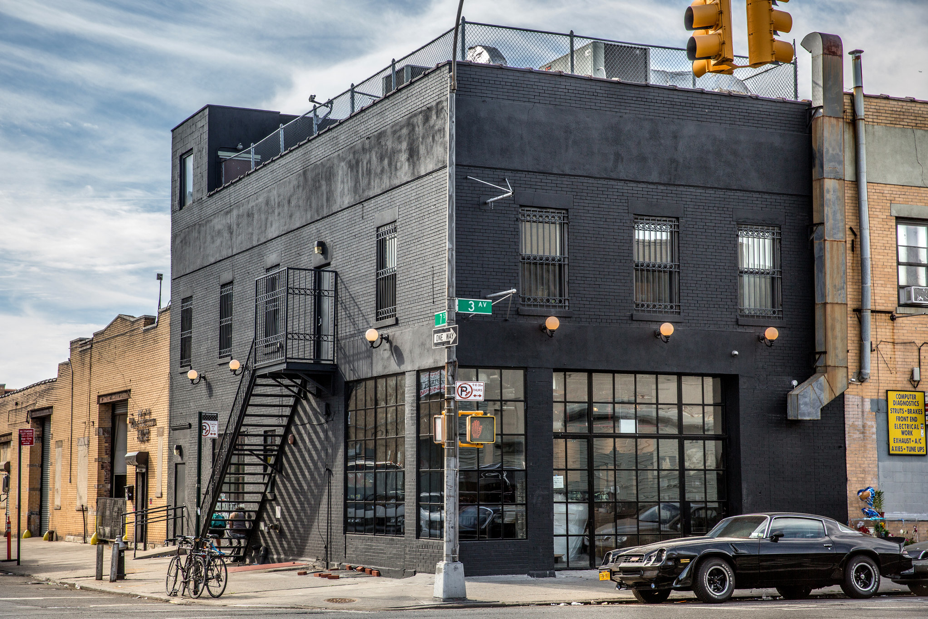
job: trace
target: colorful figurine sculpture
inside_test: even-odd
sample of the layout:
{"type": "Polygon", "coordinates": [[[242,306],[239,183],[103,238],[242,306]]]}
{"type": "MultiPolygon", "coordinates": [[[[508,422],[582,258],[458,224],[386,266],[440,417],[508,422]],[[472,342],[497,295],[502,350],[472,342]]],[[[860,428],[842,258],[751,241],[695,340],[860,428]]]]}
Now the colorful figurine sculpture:
{"type": "Polygon", "coordinates": [[[870,486],[866,488],[858,491],[857,495],[860,500],[866,502],[867,507],[862,508],[862,511],[865,516],[870,519],[882,519],[880,513],[873,509],[873,503],[876,490],[870,486]]]}

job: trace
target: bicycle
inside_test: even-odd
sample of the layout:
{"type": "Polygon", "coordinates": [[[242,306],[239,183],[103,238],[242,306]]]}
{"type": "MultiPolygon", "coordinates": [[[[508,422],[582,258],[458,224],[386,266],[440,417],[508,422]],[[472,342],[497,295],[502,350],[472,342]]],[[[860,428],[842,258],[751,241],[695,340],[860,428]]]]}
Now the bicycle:
{"type": "Polygon", "coordinates": [[[204,553],[206,569],[205,574],[205,586],[211,597],[216,598],[220,597],[224,592],[226,588],[228,579],[228,574],[225,559],[227,555],[223,552],[215,545],[214,540],[218,539],[219,535],[210,535],[208,539],[208,545],[203,552],[204,553]]]}
{"type": "Polygon", "coordinates": [[[176,538],[177,544],[177,552],[169,564],[165,583],[167,595],[172,597],[178,594],[178,579],[180,578],[181,585],[179,593],[182,597],[189,588],[191,598],[199,598],[202,594],[206,576],[206,565],[201,553],[196,550],[198,539],[186,536],[179,536],[176,538]],[[185,559],[181,560],[181,552],[184,549],[188,550],[185,559]]]}

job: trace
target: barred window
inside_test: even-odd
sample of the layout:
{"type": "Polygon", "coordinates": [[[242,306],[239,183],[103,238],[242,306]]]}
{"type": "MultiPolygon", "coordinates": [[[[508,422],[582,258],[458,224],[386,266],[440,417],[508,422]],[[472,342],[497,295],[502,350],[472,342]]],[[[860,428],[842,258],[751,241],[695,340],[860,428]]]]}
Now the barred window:
{"type": "Polygon", "coordinates": [[[193,202],[193,158],[191,153],[184,154],[181,159],[180,169],[181,183],[180,181],[181,191],[179,206],[179,210],[193,202]]]}
{"type": "Polygon", "coordinates": [[[634,223],[635,310],[639,312],[661,314],[680,313],[679,284],[679,221],[675,218],[635,216],[634,223]]]}
{"type": "Polygon", "coordinates": [[[897,224],[897,260],[899,295],[900,304],[910,303],[921,300],[921,294],[906,297],[904,289],[910,286],[928,287],[928,227],[924,222],[900,221],[897,224]]]}
{"type": "Polygon", "coordinates": [[[397,228],[395,222],[378,228],[376,233],[377,243],[376,284],[376,320],[382,320],[396,317],[396,279],[397,257],[397,228]]]}
{"type": "Polygon", "coordinates": [[[232,351],[232,324],[233,302],[233,283],[227,283],[220,286],[219,336],[219,357],[231,355],[232,351]]]}
{"type": "Polygon", "coordinates": [[[405,528],[405,375],[400,374],[355,382],[349,385],[346,471],[347,475],[346,518],[346,532],[353,533],[403,536],[405,528]]]}
{"type": "Polygon", "coordinates": [[[180,366],[191,365],[192,349],[192,296],[181,299],[181,323],[180,346],[180,366]]]}
{"type": "Polygon", "coordinates": [[[773,226],[739,225],[738,230],[739,252],[739,315],[747,317],[763,317],[782,318],[780,232],[779,227],[773,226]]]}
{"type": "Polygon", "coordinates": [[[568,289],[568,214],[566,210],[545,209],[522,207],[520,211],[521,255],[520,286],[520,301],[524,308],[537,308],[569,309],[568,289]]]}

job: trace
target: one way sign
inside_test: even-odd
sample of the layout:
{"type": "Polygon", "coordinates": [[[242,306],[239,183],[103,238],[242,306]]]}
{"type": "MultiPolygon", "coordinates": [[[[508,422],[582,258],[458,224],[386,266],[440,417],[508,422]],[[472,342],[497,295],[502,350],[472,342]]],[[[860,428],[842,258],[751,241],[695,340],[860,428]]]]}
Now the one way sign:
{"type": "Polygon", "coordinates": [[[446,326],[435,328],[433,330],[433,348],[443,348],[457,345],[458,341],[458,328],[457,324],[452,326],[446,326]]]}

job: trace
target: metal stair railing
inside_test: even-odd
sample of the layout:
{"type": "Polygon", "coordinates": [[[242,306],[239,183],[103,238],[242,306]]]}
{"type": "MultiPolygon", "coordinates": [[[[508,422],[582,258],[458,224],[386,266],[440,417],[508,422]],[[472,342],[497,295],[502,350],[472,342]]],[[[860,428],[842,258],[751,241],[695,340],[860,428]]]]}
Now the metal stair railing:
{"type": "Polygon", "coordinates": [[[209,480],[203,495],[203,500],[200,505],[201,515],[206,514],[202,521],[202,530],[197,533],[204,537],[208,534],[212,515],[221,494],[222,485],[233,455],[233,447],[236,442],[249,402],[254,383],[255,371],[254,364],[255,340],[251,344],[226,427],[217,449],[209,480]]]}

